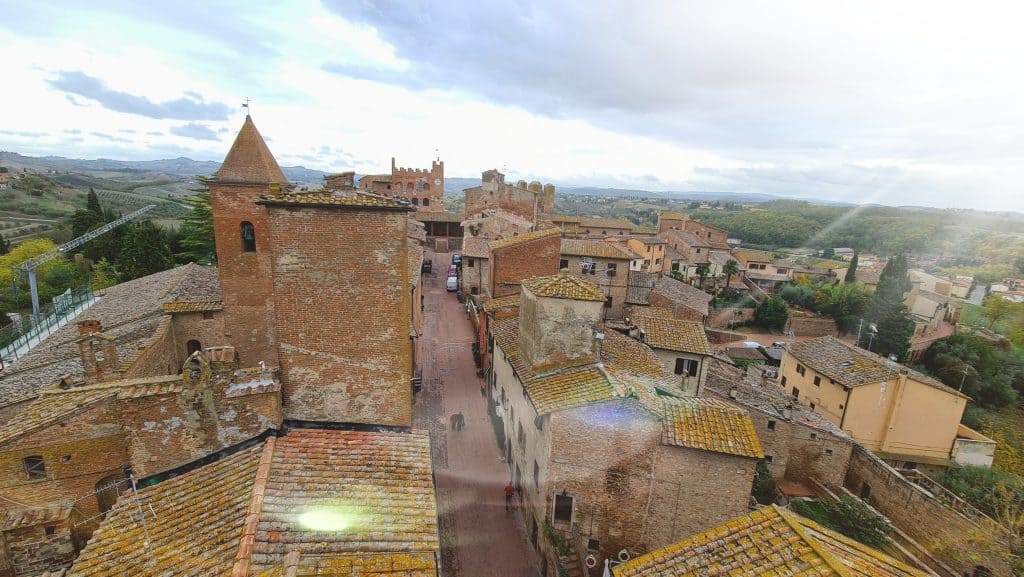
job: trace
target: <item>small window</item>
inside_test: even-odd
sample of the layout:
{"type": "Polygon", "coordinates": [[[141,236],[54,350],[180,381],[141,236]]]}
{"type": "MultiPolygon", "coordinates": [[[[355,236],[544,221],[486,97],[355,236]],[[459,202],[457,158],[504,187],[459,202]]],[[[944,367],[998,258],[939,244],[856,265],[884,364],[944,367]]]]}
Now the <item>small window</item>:
{"type": "Polygon", "coordinates": [[[202,347],[200,341],[194,339],[187,341],[186,346],[187,355],[190,356],[194,353],[202,350],[202,347]]]}
{"type": "Polygon", "coordinates": [[[422,204],[425,208],[426,207],[430,205],[430,201],[429,198],[424,198],[422,204]]]}
{"type": "Polygon", "coordinates": [[[781,380],[781,385],[784,387],[787,383],[787,377],[785,376],[783,376],[781,380]]]}
{"type": "Polygon", "coordinates": [[[554,521],[558,521],[571,522],[574,504],[574,498],[571,496],[563,494],[556,494],[554,500],[554,521]]]}
{"type": "Polygon", "coordinates": [[[211,320],[215,317],[214,316],[213,312],[207,311],[202,313],[202,316],[203,320],[211,320]]]}
{"type": "Polygon", "coordinates": [[[470,258],[468,259],[467,260],[467,265],[470,269],[471,268],[475,267],[474,259],[470,258]]]}
{"type": "Polygon", "coordinates": [[[825,449],[825,454],[828,455],[833,455],[833,449],[828,448],[830,449],[825,449]]]}
{"type": "Polygon", "coordinates": [[[522,423],[518,423],[517,430],[517,439],[519,444],[521,448],[525,448],[525,432],[522,423]]]}
{"type": "Polygon", "coordinates": [[[55,526],[53,525],[48,525],[44,526],[44,532],[46,536],[51,536],[55,534],[55,526]]]}
{"type": "Polygon", "coordinates": [[[799,389],[795,387],[792,390],[792,395],[794,399],[799,399],[799,389]]]}
{"type": "Polygon", "coordinates": [[[764,460],[765,463],[767,464],[771,464],[773,461],[773,457],[770,455],[765,455],[764,460]]]}
{"type": "Polygon", "coordinates": [[[817,433],[812,432],[811,434],[810,432],[810,439],[812,440],[816,440],[817,438],[817,433]]]}
{"type": "Polygon", "coordinates": [[[677,358],[675,362],[674,374],[680,375],[684,374],[685,370],[685,359],[677,358]]]}
{"type": "Polygon", "coordinates": [[[805,369],[802,365],[798,364],[797,367],[796,372],[802,376],[806,375],[805,374],[805,369]]]}
{"type": "Polygon", "coordinates": [[[815,410],[816,406],[815,403],[811,402],[810,404],[810,408],[812,411],[815,410]]]}
{"type": "Polygon", "coordinates": [[[415,197],[413,197],[411,201],[413,206],[419,206],[419,199],[415,197]]]}
{"type": "Polygon", "coordinates": [[[539,488],[539,476],[540,472],[538,463],[534,460],[533,477],[535,488],[539,488]]]}
{"type": "Polygon", "coordinates": [[[470,294],[473,295],[477,295],[478,293],[478,287],[471,287],[470,294]]]}
{"type": "Polygon", "coordinates": [[[775,430],[776,423],[777,422],[773,420],[769,420],[767,423],[767,429],[773,431],[775,430]]]}
{"type": "Polygon", "coordinates": [[[242,247],[243,252],[251,253],[256,251],[256,243],[254,226],[251,222],[245,221],[240,224],[241,231],[242,247]]]}
{"type": "Polygon", "coordinates": [[[567,269],[569,266],[569,261],[566,259],[561,259],[560,261],[559,268],[562,269],[567,269]]]}
{"type": "Polygon", "coordinates": [[[613,305],[613,297],[609,296],[605,299],[604,308],[611,308],[613,305]]]}
{"type": "Polygon", "coordinates": [[[43,457],[36,455],[23,458],[23,464],[28,480],[37,480],[46,479],[46,469],[43,457]]]}
{"type": "Polygon", "coordinates": [[[589,538],[587,548],[591,551],[596,551],[600,550],[600,541],[597,539],[589,538]]]}
{"type": "Polygon", "coordinates": [[[813,380],[813,384],[816,386],[820,386],[821,380],[820,376],[815,376],[813,380]]]}

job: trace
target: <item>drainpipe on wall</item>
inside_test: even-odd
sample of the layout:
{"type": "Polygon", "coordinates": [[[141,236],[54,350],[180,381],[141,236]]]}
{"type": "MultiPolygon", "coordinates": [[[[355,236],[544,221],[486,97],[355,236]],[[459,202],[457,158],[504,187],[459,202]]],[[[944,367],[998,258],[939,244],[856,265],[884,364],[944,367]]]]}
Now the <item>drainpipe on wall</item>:
{"type": "Polygon", "coordinates": [[[845,417],[849,406],[850,397],[852,392],[852,387],[847,387],[847,391],[846,400],[843,406],[843,411],[840,424],[840,429],[843,429],[845,421],[845,417]]]}

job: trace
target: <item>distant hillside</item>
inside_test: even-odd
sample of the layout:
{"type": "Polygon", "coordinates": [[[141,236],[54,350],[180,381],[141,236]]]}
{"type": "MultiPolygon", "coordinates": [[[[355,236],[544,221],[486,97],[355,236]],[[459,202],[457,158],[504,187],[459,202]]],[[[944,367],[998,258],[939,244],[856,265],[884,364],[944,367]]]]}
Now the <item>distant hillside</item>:
{"type": "MultiPolygon", "coordinates": [[[[34,157],[26,156],[13,152],[0,151],[0,164],[14,169],[27,168],[40,171],[52,170],[62,172],[118,172],[130,174],[133,179],[149,178],[159,180],[159,175],[186,177],[211,175],[220,167],[220,163],[211,161],[197,161],[184,157],[168,159],[141,161],[127,161],[108,159],[96,159],[92,160],[74,159],[57,156],[34,157]]],[[[300,183],[320,183],[325,173],[300,166],[281,167],[288,179],[300,183]]]]}

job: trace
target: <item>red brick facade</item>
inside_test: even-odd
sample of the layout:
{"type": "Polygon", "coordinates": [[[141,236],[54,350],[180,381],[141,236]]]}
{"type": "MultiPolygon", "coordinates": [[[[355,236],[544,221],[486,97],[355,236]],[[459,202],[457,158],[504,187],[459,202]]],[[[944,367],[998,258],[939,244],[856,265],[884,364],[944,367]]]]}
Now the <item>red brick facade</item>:
{"type": "Polygon", "coordinates": [[[521,281],[527,278],[554,275],[558,273],[561,247],[561,237],[556,233],[495,248],[493,244],[488,260],[490,264],[489,279],[489,289],[491,297],[498,298],[518,293],[521,281]]]}
{"type": "Polygon", "coordinates": [[[422,169],[415,169],[396,166],[394,157],[392,159],[391,190],[399,197],[409,200],[418,211],[443,211],[444,177],[444,161],[434,160],[430,170],[422,169]]]}

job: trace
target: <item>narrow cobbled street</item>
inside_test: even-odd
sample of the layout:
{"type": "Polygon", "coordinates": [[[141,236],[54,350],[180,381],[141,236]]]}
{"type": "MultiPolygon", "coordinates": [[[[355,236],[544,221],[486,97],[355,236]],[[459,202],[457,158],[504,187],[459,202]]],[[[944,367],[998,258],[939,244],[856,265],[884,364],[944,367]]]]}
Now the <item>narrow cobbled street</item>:
{"type": "Polygon", "coordinates": [[[444,574],[448,577],[533,577],[539,575],[539,562],[528,542],[519,514],[505,512],[503,488],[509,480],[509,474],[496,443],[494,431],[488,419],[486,400],[481,391],[483,381],[477,377],[472,354],[473,333],[463,305],[444,288],[445,272],[450,262],[450,254],[428,252],[425,257],[433,260],[433,274],[424,274],[424,322],[420,348],[420,364],[423,370],[423,389],[415,397],[415,426],[430,431],[438,500],[444,574]],[[448,416],[461,411],[465,417],[465,429],[453,432],[448,425],[448,416]]]}

